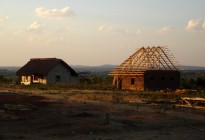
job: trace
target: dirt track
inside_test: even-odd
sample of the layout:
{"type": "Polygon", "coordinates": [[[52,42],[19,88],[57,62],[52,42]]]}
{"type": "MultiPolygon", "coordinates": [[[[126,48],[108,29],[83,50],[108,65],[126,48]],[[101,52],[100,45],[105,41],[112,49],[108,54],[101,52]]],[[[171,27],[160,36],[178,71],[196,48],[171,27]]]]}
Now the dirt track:
{"type": "Polygon", "coordinates": [[[161,140],[168,139],[172,139],[201,140],[205,138],[205,112],[198,110],[192,111],[188,109],[174,109],[162,110],[165,108],[152,104],[143,104],[139,106],[133,103],[125,104],[117,104],[94,101],[87,101],[69,100],[69,98],[62,97],[58,95],[45,95],[23,94],[16,94],[0,93],[0,139],[12,139],[16,140],[21,139],[34,139],[32,140],[41,139],[83,139],[108,140],[117,139],[121,140],[136,139],[148,140],[157,139],[161,140]]]}

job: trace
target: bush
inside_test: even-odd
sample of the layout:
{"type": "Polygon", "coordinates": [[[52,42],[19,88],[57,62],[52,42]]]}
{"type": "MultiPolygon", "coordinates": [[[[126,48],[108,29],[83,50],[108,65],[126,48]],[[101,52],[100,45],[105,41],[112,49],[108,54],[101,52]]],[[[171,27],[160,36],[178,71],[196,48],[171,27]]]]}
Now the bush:
{"type": "Polygon", "coordinates": [[[12,83],[12,79],[5,78],[3,75],[0,75],[0,83],[12,83]]]}
{"type": "Polygon", "coordinates": [[[112,95],[112,102],[114,103],[118,103],[123,102],[123,94],[118,92],[113,92],[112,95]]]}

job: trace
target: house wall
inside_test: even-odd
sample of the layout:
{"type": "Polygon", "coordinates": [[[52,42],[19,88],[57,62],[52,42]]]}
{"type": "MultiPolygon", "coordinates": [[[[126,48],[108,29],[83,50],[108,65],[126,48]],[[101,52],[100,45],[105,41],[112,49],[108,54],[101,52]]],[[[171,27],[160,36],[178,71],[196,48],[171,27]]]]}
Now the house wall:
{"type": "Polygon", "coordinates": [[[28,85],[33,84],[31,83],[36,83],[47,84],[46,76],[37,77],[39,78],[35,80],[34,81],[33,75],[31,76],[21,76],[21,84],[28,85]]]}
{"type": "Polygon", "coordinates": [[[28,85],[32,84],[31,83],[31,76],[21,76],[21,84],[28,85]]]}
{"type": "Polygon", "coordinates": [[[144,90],[144,79],[143,75],[136,75],[134,76],[123,76],[121,80],[122,80],[121,82],[121,86],[118,86],[121,87],[122,90],[144,90]]]}
{"type": "Polygon", "coordinates": [[[160,70],[157,70],[153,71],[146,71],[145,74],[144,84],[145,90],[156,90],[171,89],[176,90],[174,89],[180,88],[180,72],[178,71],[172,71],[160,70]]]}
{"type": "Polygon", "coordinates": [[[116,76],[115,77],[113,83],[116,88],[124,90],[147,90],[149,91],[165,90],[169,89],[174,90],[180,88],[180,71],[156,70],[149,71],[146,71],[144,74],[140,75],[130,76],[132,75],[122,76],[120,78],[116,76]],[[134,79],[134,83],[133,81],[134,79]],[[117,81],[118,79],[118,82],[117,81]],[[118,87],[117,85],[118,84],[118,87]]]}
{"type": "Polygon", "coordinates": [[[71,76],[71,74],[70,70],[67,69],[67,67],[60,63],[54,67],[47,75],[46,78],[47,78],[47,82],[48,84],[57,83],[77,83],[79,82],[79,78],[77,77],[71,76]]]}
{"type": "Polygon", "coordinates": [[[47,84],[47,81],[46,76],[43,76],[42,80],[40,77],[39,82],[43,84],[47,84]]]}
{"type": "Polygon", "coordinates": [[[32,83],[38,83],[43,84],[47,84],[47,81],[46,76],[41,76],[43,75],[39,76],[41,75],[35,76],[38,78],[36,79],[35,80],[34,75],[32,75],[32,83]]]}

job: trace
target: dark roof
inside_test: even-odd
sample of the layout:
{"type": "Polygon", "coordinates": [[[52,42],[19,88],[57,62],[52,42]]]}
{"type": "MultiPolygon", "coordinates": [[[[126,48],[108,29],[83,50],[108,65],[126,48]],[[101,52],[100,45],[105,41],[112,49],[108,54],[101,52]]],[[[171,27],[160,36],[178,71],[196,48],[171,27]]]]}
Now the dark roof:
{"type": "Polygon", "coordinates": [[[74,76],[78,76],[78,74],[66,63],[62,60],[61,59],[53,58],[33,58],[35,59],[30,59],[30,61],[17,71],[16,74],[17,76],[21,76],[36,75],[36,74],[39,75],[47,75],[49,71],[53,68],[58,64],[61,63],[67,68],[71,71],[71,75],[74,76]]]}

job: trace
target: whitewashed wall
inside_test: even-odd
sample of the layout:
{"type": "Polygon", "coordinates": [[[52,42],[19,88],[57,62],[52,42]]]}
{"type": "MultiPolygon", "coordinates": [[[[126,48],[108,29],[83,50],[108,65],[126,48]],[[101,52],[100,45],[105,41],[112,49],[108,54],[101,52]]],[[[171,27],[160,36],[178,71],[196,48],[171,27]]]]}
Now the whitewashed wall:
{"type": "Polygon", "coordinates": [[[46,77],[47,78],[47,82],[48,84],[57,83],[77,83],[79,82],[79,78],[77,77],[75,77],[71,76],[71,74],[70,70],[67,69],[67,67],[60,63],[54,67],[48,74],[46,77]],[[58,81],[56,81],[56,76],[60,76],[60,80],[58,81]]]}

